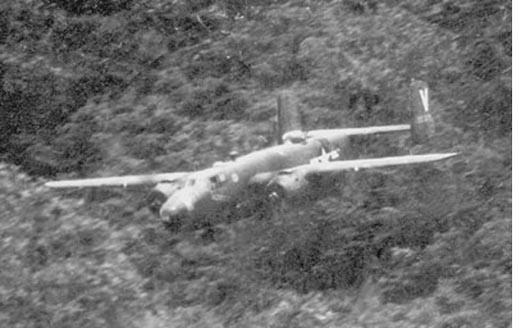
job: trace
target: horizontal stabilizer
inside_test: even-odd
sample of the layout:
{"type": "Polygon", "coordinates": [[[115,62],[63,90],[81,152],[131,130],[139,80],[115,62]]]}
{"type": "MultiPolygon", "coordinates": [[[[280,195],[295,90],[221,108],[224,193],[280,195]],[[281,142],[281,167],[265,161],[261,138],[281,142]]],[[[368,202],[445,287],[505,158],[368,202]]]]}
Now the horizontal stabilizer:
{"type": "Polygon", "coordinates": [[[46,182],[45,186],[53,188],[69,188],[100,187],[109,186],[122,187],[140,185],[152,185],[163,182],[172,182],[184,177],[190,173],[184,172],[177,172],[175,173],[167,173],[144,175],[134,175],[115,177],[85,179],[54,181],[46,182]]]}
{"type": "Polygon", "coordinates": [[[396,132],[405,131],[409,131],[412,127],[408,124],[403,124],[399,125],[393,125],[377,126],[354,128],[333,129],[313,130],[309,131],[305,134],[309,137],[320,138],[330,138],[345,137],[357,135],[364,135],[382,133],[396,132]]]}
{"type": "Polygon", "coordinates": [[[368,159],[364,159],[341,161],[335,161],[312,164],[309,164],[297,167],[294,169],[302,169],[311,173],[320,173],[340,171],[353,170],[390,166],[413,164],[437,161],[449,158],[458,154],[456,153],[442,153],[438,154],[412,155],[368,159]]]}

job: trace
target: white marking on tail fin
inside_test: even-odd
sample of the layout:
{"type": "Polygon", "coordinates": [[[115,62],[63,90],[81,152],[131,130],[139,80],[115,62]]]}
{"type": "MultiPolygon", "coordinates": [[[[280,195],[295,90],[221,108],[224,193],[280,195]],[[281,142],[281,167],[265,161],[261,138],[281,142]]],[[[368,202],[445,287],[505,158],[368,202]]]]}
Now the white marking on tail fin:
{"type": "Polygon", "coordinates": [[[423,88],[425,89],[420,89],[419,91],[421,99],[425,112],[427,112],[429,111],[428,94],[428,88],[423,88]]]}

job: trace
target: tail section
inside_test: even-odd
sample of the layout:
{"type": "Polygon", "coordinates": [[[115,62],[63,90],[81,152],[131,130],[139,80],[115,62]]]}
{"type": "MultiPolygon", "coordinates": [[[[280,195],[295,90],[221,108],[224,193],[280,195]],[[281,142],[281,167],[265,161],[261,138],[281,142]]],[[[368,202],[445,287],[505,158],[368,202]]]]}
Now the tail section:
{"type": "Polygon", "coordinates": [[[408,102],[409,109],[412,113],[412,120],[411,129],[412,139],[414,143],[424,143],[435,133],[435,125],[430,111],[429,102],[429,89],[427,83],[419,80],[413,80],[412,78],[408,102]]]}
{"type": "Polygon", "coordinates": [[[289,92],[285,91],[278,96],[277,101],[277,110],[276,133],[276,140],[277,144],[282,144],[283,140],[282,138],[284,134],[289,131],[302,130],[302,121],[301,114],[297,106],[297,102],[294,96],[289,92]]]}
{"type": "Polygon", "coordinates": [[[426,143],[435,133],[435,126],[429,103],[429,88],[427,82],[412,79],[409,90],[408,101],[408,109],[412,115],[412,121],[410,125],[403,125],[379,126],[359,128],[337,129],[329,129],[308,131],[304,134],[302,131],[302,116],[297,106],[297,102],[294,95],[287,91],[285,91],[279,95],[277,100],[276,137],[277,144],[282,144],[284,134],[291,132],[291,137],[298,138],[301,134],[306,136],[326,138],[335,136],[344,137],[354,135],[411,130],[412,141],[416,144],[426,143]]]}

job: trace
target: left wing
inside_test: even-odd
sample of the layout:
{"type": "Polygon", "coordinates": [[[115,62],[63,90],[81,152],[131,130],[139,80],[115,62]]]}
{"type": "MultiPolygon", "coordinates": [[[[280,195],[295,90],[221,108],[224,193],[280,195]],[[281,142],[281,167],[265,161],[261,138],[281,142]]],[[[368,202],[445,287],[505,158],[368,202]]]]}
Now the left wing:
{"type": "Polygon", "coordinates": [[[442,153],[438,154],[412,155],[368,159],[364,159],[340,161],[334,161],[308,164],[296,167],[290,170],[301,170],[305,172],[305,174],[322,173],[341,171],[355,170],[389,166],[413,164],[437,161],[449,158],[458,154],[456,153],[442,153]]]}

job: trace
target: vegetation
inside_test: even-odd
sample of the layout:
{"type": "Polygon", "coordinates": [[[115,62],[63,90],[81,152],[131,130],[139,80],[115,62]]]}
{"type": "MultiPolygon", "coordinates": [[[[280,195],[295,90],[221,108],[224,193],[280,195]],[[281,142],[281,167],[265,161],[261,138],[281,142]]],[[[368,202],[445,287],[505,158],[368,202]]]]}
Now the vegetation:
{"type": "MultiPolygon", "coordinates": [[[[511,0],[374,1],[218,0],[7,0],[0,3],[0,156],[0,209],[2,226],[0,241],[0,325],[18,327],[160,327],[164,326],[279,327],[351,326],[356,327],[511,327],[511,148],[511,71],[512,59],[511,0]],[[197,232],[174,235],[164,231],[143,206],[144,192],[111,190],[52,192],[41,185],[49,177],[77,177],[196,169],[223,158],[232,149],[246,152],[259,147],[261,138],[269,138],[277,95],[282,91],[297,99],[308,128],[395,123],[410,119],[405,107],[410,78],[421,78],[431,84],[432,107],[437,123],[437,135],[429,144],[412,147],[412,152],[461,151],[458,159],[434,165],[345,175],[348,182],[339,195],[300,208],[284,209],[269,219],[244,218],[215,228],[215,241],[206,240],[197,232]]],[[[406,139],[354,139],[354,155],[372,156],[409,151],[406,139]]]]}

